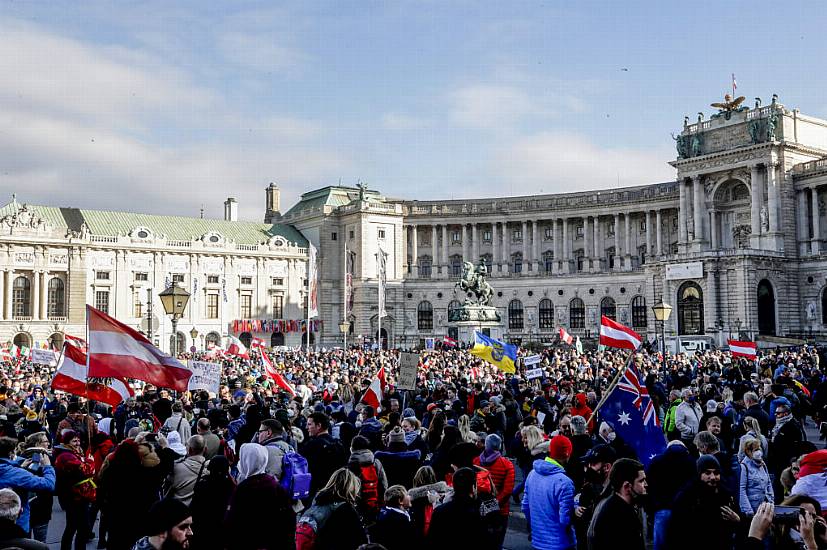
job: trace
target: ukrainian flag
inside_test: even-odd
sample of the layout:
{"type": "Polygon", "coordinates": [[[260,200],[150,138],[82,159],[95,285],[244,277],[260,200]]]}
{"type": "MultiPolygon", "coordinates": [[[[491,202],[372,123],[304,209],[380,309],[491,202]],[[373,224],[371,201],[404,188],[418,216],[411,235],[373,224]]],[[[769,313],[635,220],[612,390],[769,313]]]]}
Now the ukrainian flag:
{"type": "Polygon", "coordinates": [[[480,332],[474,331],[475,343],[473,348],[470,353],[494,365],[504,372],[511,373],[515,373],[515,363],[517,359],[517,346],[510,344],[491,338],[480,332]]]}

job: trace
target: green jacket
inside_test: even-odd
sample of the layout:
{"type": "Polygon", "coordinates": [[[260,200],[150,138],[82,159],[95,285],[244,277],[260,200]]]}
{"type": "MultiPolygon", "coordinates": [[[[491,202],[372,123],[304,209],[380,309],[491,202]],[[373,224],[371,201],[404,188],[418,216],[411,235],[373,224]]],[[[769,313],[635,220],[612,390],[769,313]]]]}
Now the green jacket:
{"type": "Polygon", "coordinates": [[[676,410],[681,403],[682,403],[682,399],[679,398],[671,403],[665,419],[664,426],[664,433],[668,435],[672,431],[676,430],[675,418],[676,414],[676,410]]]}

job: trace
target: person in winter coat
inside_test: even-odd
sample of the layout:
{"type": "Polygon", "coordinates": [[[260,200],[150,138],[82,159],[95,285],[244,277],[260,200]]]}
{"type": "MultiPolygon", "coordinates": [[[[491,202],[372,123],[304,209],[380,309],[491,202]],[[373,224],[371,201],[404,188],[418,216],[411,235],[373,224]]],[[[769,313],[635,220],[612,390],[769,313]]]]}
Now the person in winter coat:
{"type": "Polygon", "coordinates": [[[287,442],[283,426],[278,420],[272,419],[266,419],[261,422],[258,434],[258,443],[266,448],[268,454],[267,473],[274,476],[277,480],[281,480],[282,474],[282,464],[285,454],[294,451],[293,447],[287,442]]]}
{"type": "Polygon", "coordinates": [[[246,443],[240,447],[238,485],[230,501],[224,524],[225,548],[244,550],[272,550],[288,548],[294,545],[295,527],[295,514],[291,506],[290,497],[273,476],[266,473],[268,458],[267,450],[263,446],[253,443],[246,443]]]}
{"type": "Polygon", "coordinates": [[[39,541],[27,538],[27,534],[20,526],[15,523],[21,511],[21,498],[12,490],[8,488],[0,489],[0,548],[16,549],[23,550],[48,550],[48,546],[44,543],[39,541]]]}
{"type": "Polygon", "coordinates": [[[766,437],[762,433],[758,420],[750,416],[745,416],[742,422],[745,434],[740,438],[738,448],[738,460],[740,461],[744,459],[743,446],[744,441],[751,439],[757,439],[760,443],[761,448],[764,460],[766,461],[768,457],[769,446],[766,437]]]}
{"type": "Polygon", "coordinates": [[[654,512],[653,545],[654,550],[667,550],[667,530],[672,512],[672,504],[679,491],[695,477],[696,471],[695,461],[686,447],[680,440],[671,440],[663,453],[653,458],[648,467],[646,474],[649,485],[649,495],[651,508],[654,512]]]}
{"type": "MultiPolygon", "coordinates": [[[[582,392],[576,394],[573,399],[574,403],[571,409],[571,416],[580,416],[586,419],[592,419],[588,422],[587,429],[589,431],[593,431],[595,426],[594,419],[592,418],[592,409],[587,404],[587,396],[582,392]]],[[[575,456],[583,456],[581,455],[572,455],[575,456]]]]}
{"type": "Polygon", "coordinates": [[[167,434],[172,431],[177,431],[181,438],[182,443],[188,441],[192,434],[191,431],[191,427],[188,421],[184,416],[183,409],[183,405],[179,400],[172,404],[172,414],[164,423],[161,429],[161,433],[167,434]]]}
{"type": "Polygon", "coordinates": [[[415,417],[411,416],[403,419],[401,426],[404,432],[405,441],[409,450],[419,450],[421,458],[424,459],[428,454],[429,450],[428,445],[422,434],[426,433],[422,430],[420,421],[415,417]]]}
{"type": "MultiPolygon", "coordinates": [[[[114,448],[114,444],[107,430],[111,426],[111,419],[103,419],[98,424],[98,430],[92,439],[91,452],[95,467],[95,476],[96,484],[99,480],[99,474],[104,461],[114,448]],[[101,424],[103,420],[110,420],[108,423],[101,424]]],[[[101,506],[97,497],[90,509],[90,525],[94,525],[98,512],[101,512],[98,540],[100,544],[105,545],[106,537],[106,524],[105,511],[101,506]]]]}
{"type": "Polygon", "coordinates": [[[683,401],[677,408],[675,415],[675,425],[680,434],[681,440],[686,444],[689,449],[693,448],[693,439],[699,430],[701,417],[703,416],[702,410],[700,406],[697,402],[697,397],[695,391],[691,387],[683,389],[683,401]]]}
{"type": "Polygon", "coordinates": [[[370,529],[370,538],[372,543],[380,544],[388,550],[412,550],[419,547],[414,526],[409,513],[411,506],[411,498],[407,490],[401,485],[392,485],[385,493],[385,505],[380,512],[376,522],[370,529]]]}
{"type": "Polygon", "coordinates": [[[640,519],[638,508],[647,492],[647,480],[643,465],[637,461],[622,457],[613,464],[609,479],[612,494],[605,498],[598,504],[588,530],[588,550],[600,550],[614,548],[629,550],[645,550],[644,527],[640,519]]]}
{"type": "MultiPolygon", "coordinates": [[[[142,529],[146,522],[149,509],[158,499],[161,492],[161,486],[168,472],[152,445],[148,443],[137,443],[133,440],[127,439],[120,443],[113,453],[104,462],[99,477],[99,491],[102,497],[101,507],[106,511],[108,530],[107,550],[129,550],[142,534],[142,529]]],[[[166,445],[166,439],[159,436],[160,445],[166,445]]]]}
{"type": "Polygon", "coordinates": [[[513,493],[515,500],[524,490],[525,482],[528,475],[533,470],[533,464],[535,460],[545,458],[548,454],[549,441],[545,436],[540,427],[536,425],[527,425],[520,429],[520,438],[525,452],[516,453],[518,458],[518,466],[520,467],[522,475],[522,481],[514,488],[513,493]]]}
{"type": "Polygon", "coordinates": [[[208,462],[204,456],[205,447],[203,438],[197,435],[189,438],[187,445],[187,456],[175,462],[173,469],[171,486],[167,496],[179,500],[188,506],[191,502],[195,486],[201,478],[209,473],[208,462]]]}
{"type": "Polygon", "coordinates": [[[677,409],[682,402],[680,391],[674,389],[670,391],[669,398],[670,399],[664,421],[664,432],[669,440],[680,439],[680,434],[675,424],[675,418],[677,409]]]}
{"type": "Polygon", "coordinates": [[[142,528],[147,535],[137,541],[132,550],[180,550],[189,548],[193,537],[191,512],[187,506],[175,499],[163,499],[153,504],[147,514],[147,524],[142,528]]]}
{"type": "MultiPolygon", "coordinates": [[[[510,500],[514,486],[515,473],[513,463],[502,455],[502,440],[497,434],[489,434],[485,440],[485,447],[482,453],[473,459],[473,465],[484,468],[489,472],[496,491],[496,496],[499,506],[502,525],[500,532],[503,539],[507,530],[510,500]]],[[[502,540],[498,541],[502,546],[502,540]]]]}
{"type": "Polygon", "coordinates": [[[362,518],[357,509],[360,491],[360,483],[359,478],[346,468],[341,468],[333,473],[325,486],[319,490],[310,508],[304,514],[315,514],[321,512],[325,519],[317,526],[314,550],[355,550],[361,545],[366,543],[368,539],[362,518]]]}
{"type": "Polygon", "coordinates": [[[307,431],[309,436],[299,447],[300,454],[306,458],[311,476],[311,496],[315,495],[318,490],[325,485],[334,471],[344,466],[347,461],[347,455],[341,443],[333,438],[329,433],[330,423],[328,416],[320,412],[314,412],[307,419],[307,431]]]}
{"type": "Polygon", "coordinates": [[[789,466],[793,459],[798,457],[801,453],[801,443],[806,441],[807,437],[800,423],[793,417],[790,406],[786,404],[779,404],[776,408],[775,416],[776,422],[770,433],[770,442],[769,459],[770,471],[777,475],[785,468],[789,466]]]}
{"type": "Polygon", "coordinates": [[[587,534],[588,528],[597,506],[605,495],[612,466],[617,457],[613,448],[607,445],[598,445],[589,450],[580,462],[583,466],[584,472],[584,482],[579,491],[579,500],[575,509],[575,519],[574,523],[578,549],[583,550],[587,549],[587,534]]]}
{"type": "Polygon", "coordinates": [[[235,482],[230,475],[230,464],[223,455],[216,455],[210,462],[209,474],[204,477],[196,484],[190,508],[192,512],[195,548],[208,548],[222,537],[222,524],[232,496],[236,487],[235,482]]]}
{"type": "Polygon", "coordinates": [[[566,476],[564,467],[572,453],[572,444],[566,436],[558,435],[551,439],[548,457],[536,460],[526,481],[525,494],[522,503],[522,508],[531,529],[533,547],[539,550],[570,550],[576,548],[576,539],[573,522],[574,518],[574,485],[571,479],[566,476]]]}
{"type": "Polygon", "coordinates": [[[72,430],[65,430],[62,435],[62,444],[56,448],[55,467],[57,479],[57,493],[58,499],[66,514],[66,524],[61,540],[61,550],[71,550],[73,541],[75,550],[85,550],[90,531],[89,520],[89,514],[90,504],[95,501],[96,493],[94,460],[83,451],[79,434],[72,430]]]}
{"type": "Polygon", "coordinates": [[[421,466],[414,477],[413,486],[409,491],[411,502],[411,508],[409,512],[415,529],[415,539],[419,544],[423,544],[428,533],[434,508],[444,500],[450,489],[446,482],[436,481],[436,476],[431,466],[421,466]]]}
{"type": "MultiPolygon", "coordinates": [[[[40,453],[39,457],[35,459],[33,455],[16,461],[15,454],[18,443],[16,439],[5,437],[0,437],[0,488],[10,488],[21,493],[29,491],[44,492],[54,492],[56,485],[56,474],[47,453],[40,453]],[[40,472],[34,472],[30,469],[34,460],[40,460],[40,472]]],[[[28,534],[30,530],[30,507],[29,498],[24,498],[21,504],[22,508],[16,523],[28,534]]]]}
{"type": "Polygon", "coordinates": [[[739,495],[738,500],[742,513],[748,516],[753,516],[762,502],[774,502],[774,493],[772,485],[772,480],[763,457],[760,442],[756,439],[747,439],[742,444],[742,451],[746,457],[740,462],[739,495]]]}
{"type": "Polygon", "coordinates": [[[386,450],[376,452],[375,457],[384,467],[388,485],[401,485],[406,488],[412,486],[413,478],[420,465],[423,458],[419,450],[410,450],[405,440],[405,433],[401,427],[395,427],[389,434],[389,442],[386,450]]]}
{"type": "Polygon", "coordinates": [[[383,464],[378,460],[370,449],[370,442],[363,436],[355,436],[351,442],[351,454],[348,460],[347,468],[360,480],[360,492],[358,502],[359,513],[368,521],[373,521],[380,510],[384,497],[384,493],[388,486],[388,479],[383,464]]]}
{"type": "Polygon", "coordinates": [[[470,468],[459,468],[453,475],[452,479],[454,492],[452,498],[436,508],[433,512],[425,547],[431,550],[454,550],[458,548],[465,548],[477,550],[491,550],[498,547],[496,543],[488,534],[486,525],[480,514],[480,504],[477,497],[476,472],[470,468]]]}
{"type": "MultiPolygon", "coordinates": [[[[48,527],[52,514],[54,495],[52,490],[31,491],[27,492],[20,491],[24,497],[22,501],[27,508],[29,528],[26,532],[31,532],[32,538],[41,542],[46,542],[48,527]]],[[[27,437],[25,441],[17,447],[19,455],[15,463],[21,467],[25,464],[25,469],[40,477],[44,475],[44,464],[42,460],[44,455],[48,459],[50,445],[47,433],[41,431],[27,437]]],[[[24,518],[22,508],[18,523],[24,518]]]]}

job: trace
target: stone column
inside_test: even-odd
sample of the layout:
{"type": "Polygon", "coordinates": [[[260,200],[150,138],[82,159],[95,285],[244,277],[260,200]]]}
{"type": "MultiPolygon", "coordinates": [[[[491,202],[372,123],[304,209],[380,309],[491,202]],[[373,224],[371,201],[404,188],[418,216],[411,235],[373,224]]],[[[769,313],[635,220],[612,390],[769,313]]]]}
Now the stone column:
{"type": "Polygon", "coordinates": [[[478,224],[476,223],[471,223],[472,237],[472,244],[471,242],[472,250],[472,261],[475,265],[479,261],[480,253],[479,241],[478,224]]]}
{"type": "Polygon", "coordinates": [[[12,304],[13,300],[13,292],[12,287],[15,274],[13,269],[8,269],[5,273],[6,277],[5,282],[5,314],[4,316],[6,320],[13,320],[12,304]]]}
{"type": "Polygon", "coordinates": [[[779,221],[778,212],[780,200],[779,187],[777,175],[778,162],[771,162],[766,165],[766,175],[768,199],[769,229],[770,234],[778,233],[779,229],[779,221]]]}
{"type": "Polygon", "coordinates": [[[678,221],[679,229],[679,242],[684,244],[688,241],[687,228],[687,221],[688,203],[686,195],[686,181],[682,179],[679,183],[679,211],[678,215],[679,219],[678,221]]]}
{"type": "Polygon", "coordinates": [[[532,261],[534,268],[537,273],[541,272],[541,267],[542,263],[539,244],[538,238],[539,232],[539,220],[532,220],[532,261]]]}
{"type": "Polygon", "coordinates": [[[807,221],[807,202],[806,189],[801,189],[796,192],[797,198],[797,214],[798,244],[797,251],[802,255],[806,255],[809,248],[809,227],[807,221]]]}
{"type": "Polygon", "coordinates": [[[433,224],[431,227],[432,232],[431,237],[432,260],[431,261],[431,277],[436,278],[438,274],[438,267],[439,263],[438,258],[438,246],[437,242],[438,238],[437,229],[437,225],[433,224]]]}
{"type": "Polygon", "coordinates": [[[499,254],[500,254],[498,238],[498,230],[497,232],[498,225],[497,221],[491,224],[492,246],[492,263],[491,272],[494,273],[498,272],[500,263],[499,254]]]}
{"type": "Polygon", "coordinates": [[[625,261],[625,266],[626,270],[630,270],[632,266],[631,255],[632,257],[631,234],[631,216],[629,212],[624,213],[625,225],[625,243],[624,247],[625,261]]]}
{"type": "Polygon", "coordinates": [[[528,243],[529,239],[528,234],[527,221],[523,220],[521,223],[522,247],[523,268],[523,272],[527,271],[530,263],[531,259],[529,255],[529,248],[528,243]]]}
{"type": "Polygon", "coordinates": [[[598,271],[600,268],[603,250],[600,244],[599,215],[593,218],[594,225],[593,229],[594,249],[594,256],[597,260],[596,261],[596,267],[598,271]]]}
{"type": "Polygon", "coordinates": [[[620,214],[615,212],[614,217],[614,245],[615,249],[614,270],[620,270],[621,266],[621,260],[622,256],[620,235],[621,233],[620,214]]]}
{"type": "Polygon", "coordinates": [[[418,277],[418,244],[417,229],[417,225],[413,224],[412,223],[411,228],[412,235],[411,236],[411,274],[414,278],[418,277]]]}
{"type": "Polygon", "coordinates": [[[41,286],[40,311],[40,318],[44,320],[48,318],[48,291],[49,275],[48,271],[41,272],[41,275],[43,280],[41,286]]]}
{"type": "Polygon", "coordinates": [[[811,246],[812,254],[815,255],[820,254],[820,244],[821,240],[820,235],[820,225],[819,202],[819,188],[816,186],[811,189],[812,217],[812,235],[811,246]]]}
{"type": "Polygon", "coordinates": [[[700,175],[693,176],[693,188],[694,202],[693,206],[695,237],[695,241],[698,242],[706,241],[706,237],[704,227],[704,192],[702,179],[700,175]]]}
{"type": "Polygon", "coordinates": [[[662,230],[662,212],[659,208],[656,212],[656,221],[655,219],[656,227],[656,232],[657,252],[660,257],[664,255],[663,245],[662,230]]]}
{"type": "Polygon", "coordinates": [[[463,222],[462,227],[462,253],[463,261],[469,261],[469,253],[470,255],[468,244],[468,233],[467,224],[463,222]]]}
{"type": "Polygon", "coordinates": [[[562,254],[563,268],[564,272],[568,273],[570,268],[571,245],[570,245],[568,233],[568,219],[563,217],[562,222],[562,254]]]}
{"type": "Polygon", "coordinates": [[[442,256],[441,260],[442,272],[445,277],[448,273],[447,264],[448,266],[448,249],[449,245],[448,236],[448,228],[446,224],[442,224],[442,256]]]}
{"type": "Polygon", "coordinates": [[[759,165],[751,165],[751,208],[750,212],[751,218],[751,244],[752,248],[760,248],[761,222],[760,215],[762,204],[762,193],[759,169],[759,165]]]}
{"type": "Polygon", "coordinates": [[[651,210],[647,209],[645,213],[646,235],[645,233],[646,255],[647,259],[653,257],[652,232],[652,221],[651,210]]]}
{"type": "Polygon", "coordinates": [[[40,319],[40,291],[41,287],[40,282],[40,272],[35,270],[36,271],[32,271],[33,286],[31,310],[30,313],[34,321],[40,319]]]}
{"type": "Polygon", "coordinates": [[[717,213],[714,209],[709,211],[710,217],[710,234],[711,248],[716,251],[719,247],[718,232],[718,218],[717,213]]]}
{"type": "Polygon", "coordinates": [[[585,258],[590,258],[590,250],[588,234],[589,222],[589,216],[584,216],[586,217],[582,217],[583,229],[583,252],[585,258]]]}

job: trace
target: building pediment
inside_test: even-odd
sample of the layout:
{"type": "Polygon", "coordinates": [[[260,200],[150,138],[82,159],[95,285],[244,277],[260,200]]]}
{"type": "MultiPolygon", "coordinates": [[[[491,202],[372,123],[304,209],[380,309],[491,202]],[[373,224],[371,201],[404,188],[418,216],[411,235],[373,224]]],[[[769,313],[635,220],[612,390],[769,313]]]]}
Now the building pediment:
{"type": "Polygon", "coordinates": [[[16,207],[13,212],[0,218],[0,227],[7,230],[10,234],[25,235],[40,235],[51,232],[53,228],[49,222],[40,217],[35,209],[25,204],[19,205],[15,202],[16,207]]]}

